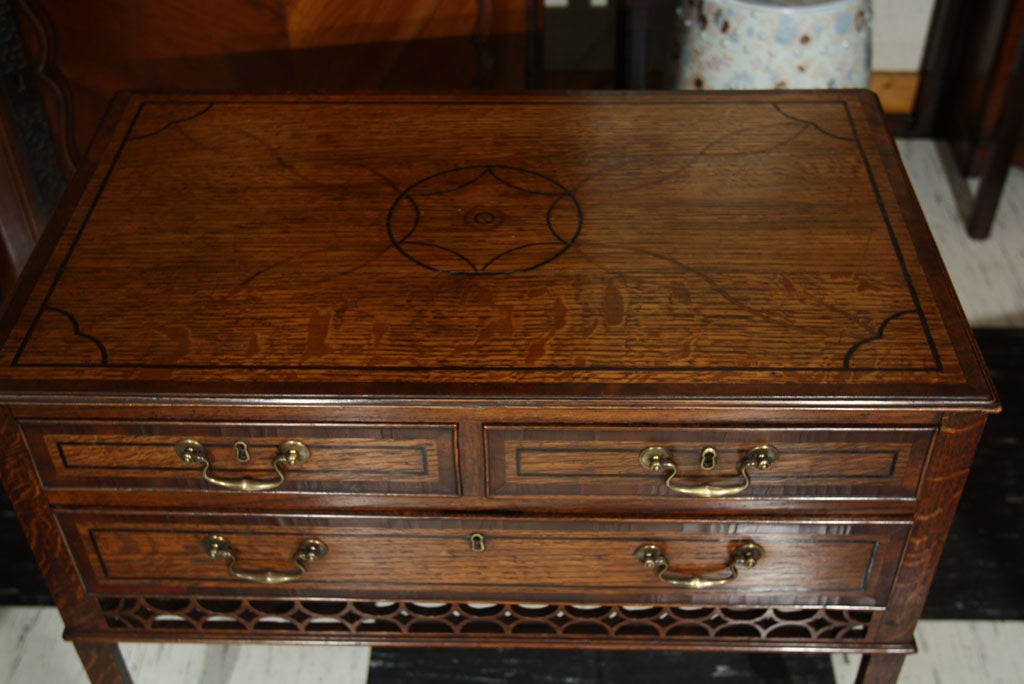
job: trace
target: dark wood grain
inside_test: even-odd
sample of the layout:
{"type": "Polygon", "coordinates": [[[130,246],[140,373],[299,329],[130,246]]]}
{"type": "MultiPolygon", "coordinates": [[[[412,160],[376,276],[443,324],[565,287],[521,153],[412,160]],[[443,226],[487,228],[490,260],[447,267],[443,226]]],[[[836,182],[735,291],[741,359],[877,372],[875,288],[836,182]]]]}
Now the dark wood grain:
{"type": "Polygon", "coordinates": [[[132,679],[117,644],[96,644],[84,642],[75,642],[75,648],[86,672],[92,682],[106,684],[132,684],[132,679]]]}
{"type": "MultiPolygon", "coordinates": [[[[1020,123],[1024,112],[1024,3],[1019,0],[1001,0],[985,3],[972,3],[941,0],[935,10],[924,60],[923,75],[913,125],[916,133],[945,139],[950,170],[956,176],[981,175],[982,179],[972,200],[963,199],[960,210],[970,236],[981,239],[988,236],[1011,163],[1024,164],[1024,144],[1020,123]]],[[[965,198],[968,194],[961,178],[954,178],[964,189],[965,198]]]]}
{"type": "Polygon", "coordinates": [[[905,659],[905,654],[868,654],[863,657],[859,667],[856,680],[857,684],[883,684],[896,681],[905,659]]]}
{"type": "Polygon", "coordinates": [[[865,137],[881,119],[857,95],[767,95],[498,98],[382,97],[136,99],[88,192],[7,347],[3,372],[8,387],[39,388],[42,380],[98,391],[104,378],[119,390],[177,381],[178,391],[230,393],[270,382],[277,393],[528,394],[834,396],[836,384],[855,397],[919,395],[945,401],[968,390],[981,405],[992,403],[977,358],[960,357],[951,337],[960,327],[934,306],[931,289],[944,287],[917,256],[931,240],[915,215],[905,215],[884,161],[899,165],[890,141],[865,137]],[[160,306],[129,310],[117,305],[128,294],[160,306]],[[415,126],[402,119],[408,108],[417,109],[415,126]]]}
{"type": "Polygon", "coordinates": [[[945,420],[930,454],[930,464],[922,483],[920,505],[915,515],[913,527],[893,587],[892,598],[877,631],[879,638],[895,641],[912,639],[913,630],[920,615],[940,558],[941,551],[966,481],[973,455],[985,423],[984,416],[952,415],[945,420]]]}
{"type": "MultiPolygon", "coordinates": [[[[268,511],[433,509],[442,504],[468,511],[572,512],[582,507],[592,512],[662,514],[668,511],[735,515],[774,514],[782,501],[812,515],[832,515],[839,500],[848,515],[912,514],[923,458],[940,415],[925,411],[859,411],[702,409],[660,401],[633,406],[605,406],[575,401],[559,402],[480,400],[469,403],[380,402],[314,406],[276,405],[125,405],[80,403],[72,406],[37,403],[15,405],[16,415],[54,505],[120,505],[177,510],[206,506],[268,511]],[[711,479],[733,483],[739,478],[726,460],[729,440],[744,439],[745,447],[774,441],[783,452],[777,471],[756,471],[752,490],[728,497],[728,510],[717,500],[671,494],[663,487],[664,477],[642,469],[638,456],[641,448],[657,441],[682,449],[681,435],[694,444],[717,444],[723,451],[720,473],[711,479]],[[178,461],[173,444],[187,435],[209,443],[214,475],[272,479],[269,456],[283,439],[306,440],[314,454],[309,462],[287,469],[286,483],[273,492],[237,493],[203,482],[199,468],[178,461]],[[530,442],[540,450],[525,453],[527,470],[515,477],[516,460],[503,439],[526,422],[545,425],[530,442]],[[249,465],[234,463],[233,440],[248,439],[257,454],[249,465]],[[538,463],[545,453],[563,454],[557,463],[538,463]],[[699,428],[679,429],[681,418],[699,428]],[[451,434],[456,424],[456,452],[452,453],[451,434]],[[756,422],[761,428],[740,427],[756,422]]],[[[681,461],[683,471],[696,470],[695,464],[681,461]]]]}
{"type": "Polygon", "coordinates": [[[646,446],[659,445],[669,449],[678,472],[673,484],[727,486],[741,484],[740,466],[750,450],[760,445],[772,445],[780,454],[769,470],[752,472],[750,486],[738,496],[745,498],[914,498],[932,432],[929,428],[869,431],[812,429],[808,426],[787,430],[754,429],[666,428],[528,428],[508,426],[487,426],[490,496],[657,497],[666,508],[684,497],[665,486],[666,473],[652,473],[641,466],[638,455],[646,446]],[[701,452],[708,447],[717,450],[716,465],[709,471],[701,467],[701,452]]]}
{"type": "Polygon", "coordinates": [[[111,516],[61,515],[62,527],[80,554],[80,564],[90,590],[106,594],[145,593],[248,595],[262,593],[272,596],[298,594],[368,598],[394,594],[426,600],[555,600],[664,602],[686,604],[705,602],[746,605],[827,605],[878,606],[884,601],[906,525],[777,525],[742,522],[713,525],[704,522],[636,523],[521,521],[482,517],[467,520],[452,518],[248,518],[245,522],[189,515],[111,516]],[[748,540],[763,546],[765,557],[725,587],[696,590],[663,584],[633,556],[636,549],[646,543],[660,544],[676,573],[714,577],[727,575],[729,553],[748,540]],[[326,558],[310,563],[307,575],[286,586],[262,587],[230,577],[223,560],[210,560],[201,543],[208,535],[223,535],[237,550],[240,570],[294,571],[292,556],[303,538],[320,538],[328,547],[326,558]],[[469,537],[473,533],[483,534],[485,550],[473,551],[469,537]]]}
{"type": "Polygon", "coordinates": [[[974,204],[967,221],[967,232],[973,238],[984,238],[988,236],[999,205],[1002,190],[1014,158],[1014,150],[1017,146],[1017,159],[1021,159],[1021,144],[1024,121],[1024,2],[1018,2],[1004,39],[1007,44],[1016,48],[1010,63],[1010,73],[1001,75],[1007,85],[999,111],[999,118],[994,128],[991,147],[981,170],[981,179],[974,204]]]}
{"type": "MultiPolygon", "coordinates": [[[[54,222],[0,325],[0,386],[10,455],[3,474],[74,640],[263,638],[398,644],[842,651],[906,654],[986,413],[998,410],[996,395],[873,97],[859,92],[820,93],[257,96],[136,95],[124,98],[54,222]],[[716,500],[670,496],[659,477],[639,471],[638,451],[656,441],[682,456],[716,445],[729,478],[746,449],[766,441],[780,448],[779,469],[756,473],[750,490],[716,500]],[[313,458],[290,468],[279,491],[239,493],[219,490],[172,454],[175,441],[188,437],[206,443],[216,475],[265,479],[281,439],[307,440],[313,458]],[[675,573],[719,575],[734,547],[754,540],[766,555],[731,584],[705,591],[663,585],[633,554],[642,543],[661,543],[675,573]],[[329,552],[293,582],[267,588],[229,576],[225,559],[208,557],[201,542],[212,533],[230,538],[242,570],[288,572],[301,539],[321,537],[329,552]],[[234,440],[251,445],[253,463],[232,463],[234,440]],[[309,611],[327,616],[328,626],[306,624],[309,611]],[[473,533],[484,535],[485,550],[472,550],[473,533]]],[[[898,668],[893,659],[867,662],[865,681],[890,681],[898,668]]],[[[91,653],[101,682],[113,656],[91,653]]]]}
{"type": "MultiPolygon", "coordinates": [[[[95,631],[102,628],[105,622],[96,603],[88,598],[78,577],[74,562],[51,513],[45,496],[34,473],[19,432],[7,409],[3,407],[0,425],[0,441],[6,458],[0,459],[0,474],[4,488],[18,517],[52,598],[69,630],[95,631]]],[[[97,673],[94,681],[115,684],[123,680],[116,679],[120,657],[116,649],[85,647],[82,653],[88,658],[90,675],[97,673]]]]}
{"type": "Polygon", "coordinates": [[[175,453],[175,445],[182,439],[196,440],[205,447],[211,477],[230,481],[245,478],[258,481],[278,480],[272,464],[279,455],[279,446],[287,440],[300,440],[310,451],[309,461],[285,467],[285,480],[275,491],[305,491],[345,493],[390,493],[459,495],[455,464],[454,426],[357,425],[201,424],[178,423],[157,427],[150,423],[109,424],[105,423],[22,423],[22,429],[36,453],[43,481],[50,486],[107,487],[114,478],[123,485],[161,489],[218,490],[218,486],[203,480],[201,463],[185,463],[175,453]],[[240,463],[235,442],[243,442],[250,460],[240,463]]]}
{"type": "Polygon", "coordinates": [[[981,172],[992,152],[999,146],[1009,146],[1007,152],[1012,155],[1015,147],[1018,163],[1024,154],[1020,139],[1004,142],[997,140],[997,132],[1003,112],[1016,91],[1012,78],[1024,22],[1024,4],[1018,0],[997,0],[986,3],[971,3],[942,0],[937,6],[924,59],[925,71],[915,113],[915,133],[944,138],[949,142],[958,167],[964,175],[975,175],[981,172]]]}

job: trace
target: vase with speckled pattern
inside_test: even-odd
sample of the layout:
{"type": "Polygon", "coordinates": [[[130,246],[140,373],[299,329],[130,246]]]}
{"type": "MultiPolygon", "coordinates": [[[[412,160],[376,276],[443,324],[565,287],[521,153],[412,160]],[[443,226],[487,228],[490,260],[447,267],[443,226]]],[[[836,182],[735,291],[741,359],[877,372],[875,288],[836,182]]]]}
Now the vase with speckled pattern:
{"type": "Polygon", "coordinates": [[[677,6],[676,48],[673,52],[671,70],[675,87],[682,89],[756,89],[851,88],[868,87],[871,75],[870,38],[871,0],[681,0],[677,6]]]}

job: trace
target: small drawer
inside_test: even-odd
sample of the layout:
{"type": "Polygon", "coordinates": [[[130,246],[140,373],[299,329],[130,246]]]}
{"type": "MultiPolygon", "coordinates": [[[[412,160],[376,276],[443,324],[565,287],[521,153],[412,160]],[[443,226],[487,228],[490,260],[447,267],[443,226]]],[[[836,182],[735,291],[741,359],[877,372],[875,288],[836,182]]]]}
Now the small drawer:
{"type": "Polygon", "coordinates": [[[66,487],[131,487],[220,491],[266,491],[357,494],[425,494],[458,496],[459,490],[455,460],[455,428],[451,426],[337,425],[325,424],[90,422],[38,422],[21,424],[45,485],[66,487]]]}
{"type": "Polygon", "coordinates": [[[96,594],[290,595],[377,599],[561,601],[595,602],[614,601],[701,604],[883,606],[910,523],[840,524],[680,521],[673,522],[548,520],[439,517],[195,516],[90,514],[69,512],[58,515],[88,588],[96,594]],[[756,558],[751,568],[735,558],[746,553],[756,558]]]}
{"type": "Polygon", "coordinates": [[[818,499],[914,499],[934,429],[900,427],[873,429],[796,427],[792,428],[541,427],[485,426],[488,466],[488,495],[492,497],[565,497],[613,499],[642,498],[684,502],[702,498],[787,499],[813,498],[818,499]],[[646,466],[640,455],[647,449],[646,466]]]}

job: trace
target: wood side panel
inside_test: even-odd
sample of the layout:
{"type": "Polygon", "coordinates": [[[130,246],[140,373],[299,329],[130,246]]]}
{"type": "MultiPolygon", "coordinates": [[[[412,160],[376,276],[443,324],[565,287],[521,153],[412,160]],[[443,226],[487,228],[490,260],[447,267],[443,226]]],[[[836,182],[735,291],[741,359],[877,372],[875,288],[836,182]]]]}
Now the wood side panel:
{"type": "Polygon", "coordinates": [[[986,421],[985,416],[953,415],[945,420],[933,445],[921,493],[921,504],[915,514],[914,523],[893,588],[892,599],[875,632],[878,639],[890,641],[912,641],[914,627],[923,609],[957,505],[960,499],[974,453],[986,421]]]}
{"type": "Polygon", "coordinates": [[[90,630],[101,630],[105,624],[96,604],[88,599],[72,559],[33,467],[23,438],[9,411],[4,406],[0,411],[0,443],[4,457],[0,461],[0,474],[4,489],[10,499],[55,604],[60,611],[65,624],[69,629],[90,630]]]}

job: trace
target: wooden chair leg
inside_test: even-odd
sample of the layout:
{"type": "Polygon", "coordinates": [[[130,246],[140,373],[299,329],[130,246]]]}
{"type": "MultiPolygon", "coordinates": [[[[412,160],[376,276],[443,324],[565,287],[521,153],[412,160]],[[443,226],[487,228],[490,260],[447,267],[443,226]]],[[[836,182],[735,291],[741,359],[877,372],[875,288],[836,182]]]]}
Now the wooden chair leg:
{"type": "Polygon", "coordinates": [[[985,239],[989,234],[1008,172],[1013,160],[1013,155],[1024,128],[1024,36],[1019,41],[1006,102],[1003,109],[992,147],[984,168],[976,200],[967,222],[967,231],[970,236],[977,239],[985,239]]]}
{"type": "Polygon", "coordinates": [[[74,646],[92,684],[132,684],[132,680],[117,644],[99,644],[74,642],[74,646]]]}
{"type": "Polygon", "coordinates": [[[895,684],[899,675],[906,654],[864,654],[861,660],[856,679],[857,684],[895,684]]]}

